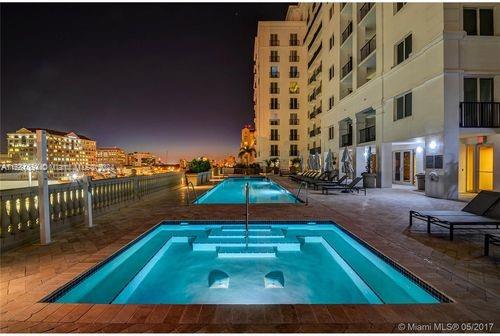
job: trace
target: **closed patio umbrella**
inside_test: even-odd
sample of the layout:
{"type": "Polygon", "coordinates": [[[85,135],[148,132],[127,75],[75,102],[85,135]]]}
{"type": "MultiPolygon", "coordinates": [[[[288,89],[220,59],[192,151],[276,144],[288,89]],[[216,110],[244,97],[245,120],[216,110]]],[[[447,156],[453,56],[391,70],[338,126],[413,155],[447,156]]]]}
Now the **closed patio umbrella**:
{"type": "Polygon", "coordinates": [[[341,161],[343,164],[343,169],[345,174],[352,178],[352,176],[354,173],[354,171],[352,165],[352,158],[350,154],[348,149],[345,149],[343,153],[342,159],[341,161]]]}
{"type": "Polygon", "coordinates": [[[325,163],[325,171],[329,171],[329,172],[333,171],[334,167],[333,166],[333,154],[331,150],[330,148],[326,156],[325,163]]]}

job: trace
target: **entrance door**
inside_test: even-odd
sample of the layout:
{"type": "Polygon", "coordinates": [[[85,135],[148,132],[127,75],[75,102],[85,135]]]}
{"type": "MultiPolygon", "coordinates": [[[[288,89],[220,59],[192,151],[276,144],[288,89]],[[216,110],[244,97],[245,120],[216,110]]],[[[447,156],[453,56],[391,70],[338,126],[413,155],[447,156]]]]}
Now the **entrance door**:
{"type": "Polygon", "coordinates": [[[393,152],[393,183],[413,184],[413,173],[414,175],[413,155],[412,150],[405,150],[401,151],[397,151],[393,152]]]}
{"type": "Polygon", "coordinates": [[[478,190],[493,190],[493,147],[489,146],[479,146],[478,155],[479,153],[478,185],[478,190]]]}

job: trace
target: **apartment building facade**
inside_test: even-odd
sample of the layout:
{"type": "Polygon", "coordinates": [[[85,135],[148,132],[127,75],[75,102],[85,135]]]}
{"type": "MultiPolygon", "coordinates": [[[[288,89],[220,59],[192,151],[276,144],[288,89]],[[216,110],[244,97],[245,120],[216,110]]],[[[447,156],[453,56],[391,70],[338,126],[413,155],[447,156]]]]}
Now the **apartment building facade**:
{"type": "MultiPolygon", "coordinates": [[[[83,135],[72,132],[67,132],[45,129],[47,134],[47,158],[49,164],[68,165],[93,165],[97,163],[96,146],[95,141],[83,135]]],[[[36,132],[37,128],[22,128],[14,132],[7,133],[7,137],[8,157],[15,163],[36,163],[36,149],[37,145],[36,136],[36,132]]]]}
{"type": "Polygon", "coordinates": [[[303,43],[305,32],[305,23],[302,19],[302,12],[298,6],[290,6],[285,21],[262,21],[258,23],[258,29],[254,47],[254,98],[256,153],[256,161],[260,163],[272,158],[278,158],[280,167],[289,168],[292,158],[298,158],[306,153],[304,140],[307,136],[307,111],[303,108],[307,103],[306,93],[307,89],[306,69],[304,61],[307,57],[303,43]]]}
{"type": "Polygon", "coordinates": [[[301,3],[300,7],[306,24],[305,44],[307,51],[309,136],[307,142],[308,152],[326,154],[330,148],[337,157],[342,157],[344,151],[349,151],[354,160],[355,172],[358,176],[366,170],[368,152],[372,154],[372,167],[377,173],[377,187],[391,187],[396,184],[414,184],[417,172],[425,174],[427,196],[456,199],[460,192],[476,192],[480,190],[500,189],[500,56],[500,5],[496,3],[301,3]]]}
{"type": "Polygon", "coordinates": [[[111,165],[117,167],[122,167],[127,165],[127,155],[123,149],[116,147],[99,147],[97,150],[97,160],[98,164],[102,164],[111,165]]]}
{"type": "Polygon", "coordinates": [[[137,166],[135,167],[144,166],[153,166],[157,164],[157,158],[152,154],[148,152],[131,152],[133,153],[128,153],[127,158],[127,164],[131,166],[137,166]]]}

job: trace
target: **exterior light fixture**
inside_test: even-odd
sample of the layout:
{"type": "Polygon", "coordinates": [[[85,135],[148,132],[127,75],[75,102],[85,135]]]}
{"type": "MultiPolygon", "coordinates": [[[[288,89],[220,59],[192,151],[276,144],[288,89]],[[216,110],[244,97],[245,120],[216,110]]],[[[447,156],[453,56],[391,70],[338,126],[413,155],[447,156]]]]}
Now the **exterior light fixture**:
{"type": "Polygon", "coordinates": [[[416,151],[418,153],[422,153],[423,152],[423,148],[421,146],[417,146],[416,151]]]}
{"type": "Polygon", "coordinates": [[[429,147],[431,149],[435,149],[437,146],[436,140],[435,142],[434,140],[430,142],[429,147]]]}

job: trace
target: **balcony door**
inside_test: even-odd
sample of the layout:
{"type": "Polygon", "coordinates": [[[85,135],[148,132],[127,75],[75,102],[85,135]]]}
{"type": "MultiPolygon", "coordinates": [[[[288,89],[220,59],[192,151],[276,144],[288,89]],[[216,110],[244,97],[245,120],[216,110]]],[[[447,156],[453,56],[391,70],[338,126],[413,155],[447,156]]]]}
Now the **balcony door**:
{"type": "Polygon", "coordinates": [[[493,102],[494,100],[493,94],[494,90],[493,85],[493,78],[481,78],[472,77],[468,78],[464,78],[464,102],[493,102]]]}
{"type": "Polygon", "coordinates": [[[414,178],[414,156],[412,150],[403,150],[399,151],[393,151],[393,183],[400,184],[413,184],[414,178]]]}

